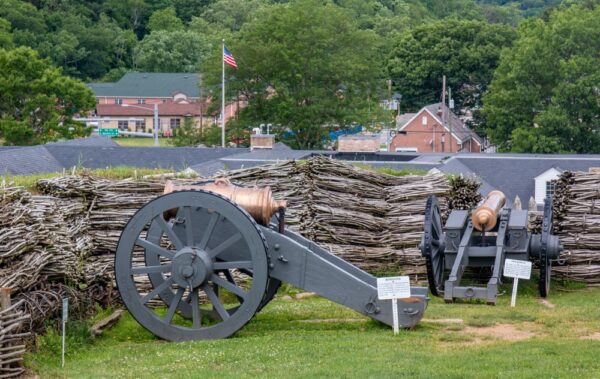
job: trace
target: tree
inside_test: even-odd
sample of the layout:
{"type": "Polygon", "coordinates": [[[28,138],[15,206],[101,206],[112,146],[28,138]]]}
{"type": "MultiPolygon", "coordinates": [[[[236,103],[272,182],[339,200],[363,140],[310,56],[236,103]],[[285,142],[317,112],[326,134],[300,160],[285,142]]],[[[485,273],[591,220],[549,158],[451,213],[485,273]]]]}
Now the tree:
{"type": "Polygon", "coordinates": [[[135,60],[136,68],[143,71],[162,72],[190,72],[198,70],[204,59],[209,52],[212,46],[203,36],[197,33],[189,31],[175,31],[171,32],[163,31],[158,31],[146,36],[138,45],[135,49],[135,60]]]}
{"type": "Polygon", "coordinates": [[[521,24],[513,48],[504,51],[488,92],[485,96],[483,112],[492,142],[504,150],[523,152],[561,152],[594,153],[600,152],[600,57],[600,7],[585,8],[575,5],[569,8],[551,12],[547,20],[533,19],[521,24]]]}
{"type": "MultiPolygon", "coordinates": [[[[248,100],[248,106],[241,111],[239,122],[247,126],[268,123],[278,125],[284,132],[282,136],[295,148],[319,148],[326,141],[329,128],[336,127],[346,128],[352,122],[363,122],[370,118],[367,112],[362,112],[351,120],[346,117],[356,109],[365,109],[360,106],[368,101],[370,91],[374,93],[374,84],[381,75],[377,50],[379,42],[377,35],[371,31],[359,29],[356,23],[346,11],[331,3],[315,0],[301,0],[265,8],[252,22],[244,24],[236,41],[232,41],[229,47],[237,60],[239,68],[236,72],[228,68],[229,87],[233,94],[239,93],[248,100]]],[[[206,81],[208,85],[218,83],[220,76],[220,58],[215,57],[213,66],[208,66],[206,81]]]]}
{"type": "Polygon", "coordinates": [[[1,133],[6,142],[10,144],[20,144],[35,143],[87,135],[90,131],[82,124],[73,120],[73,116],[93,108],[95,101],[93,94],[84,84],[79,81],[63,76],[60,69],[53,67],[48,59],[40,59],[34,50],[24,47],[8,51],[0,48],[0,124],[2,128],[1,133]]]}
{"type": "Polygon", "coordinates": [[[203,13],[202,18],[208,22],[218,27],[228,29],[232,31],[238,31],[247,22],[251,20],[263,9],[267,6],[267,2],[264,0],[218,0],[209,5],[203,13]]]}
{"type": "Polygon", "coordinates": [[[200,16],[207,5],[213,2],[213,0],[170,0],[175,8],[178,17],[187,23],[194,17],[200,16]]]}
{"type": "Polygon", "coordinates": [[[158,31],[170,31],[183,30],[184,28],[183,22],[177,17],[175,9],[171,7],[166,9],[158,10],[151,15],[148,22],[147,27],[151,32],[158,31]]]}
{"type": "Polygon", "coordinates": [[[446,20],[423,25],[407,31],[398,38],[388,61],[388,69],[396,90],[402,94],[402,103],[405,109],[415,110],[426,104],[440,101],[443,75],[447,75],[447,84],[451,89],[457,109],[472,108],[480,105],[481,95],[486,89],[499,62],[501,48],[510,45],[516,34],[511,27],[499,24],[489,24],[483,21],[470,21],[446,20]]]}
{"type": "Polygon", "coordinates": [[[13,47],[13,38],[11,32],[10,34],[11,24],[7,20],[0,18],[0,49],[8,49],[13,47]]]}

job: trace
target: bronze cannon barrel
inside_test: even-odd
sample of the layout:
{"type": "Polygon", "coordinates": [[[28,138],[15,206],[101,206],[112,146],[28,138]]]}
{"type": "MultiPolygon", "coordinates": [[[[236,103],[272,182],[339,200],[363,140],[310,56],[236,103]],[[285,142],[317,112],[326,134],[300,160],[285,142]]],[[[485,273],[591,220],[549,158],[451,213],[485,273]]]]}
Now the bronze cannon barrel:
{"type": "Polygon", "coordinates": [[[497,215],[505,204],[506,198],[504,194],[500,191],[494,190],[487,195],[483,203],[472,212],[472,220],[474,228],[480,231],[488,231],[494,228],[497,222],[497,215]]]}
{"type": "Polygon", "coordinates": [[[166,194],[174,191],[187,190],[205,190],[219,194],[229,199],[240,206],[245,210],[259,223],[267,226],[274,213],[280,209],[286,207],[286,201],[279,201],[274,199],[270,187],[259,188],[255,188],[242,187],[231,184],[228,179],[216,179],[214,183],[210,183],[195,185],[178,185],[169,180],[165,185],[164,193],[166,194]]]}

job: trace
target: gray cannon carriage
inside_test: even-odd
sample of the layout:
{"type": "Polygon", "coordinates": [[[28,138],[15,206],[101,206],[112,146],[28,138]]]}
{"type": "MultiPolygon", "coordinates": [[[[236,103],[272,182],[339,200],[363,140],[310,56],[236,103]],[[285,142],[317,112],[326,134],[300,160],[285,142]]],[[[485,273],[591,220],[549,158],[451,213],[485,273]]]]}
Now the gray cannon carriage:
{"type": "MultiPolygon", "coordinates": [[[[375,277],[324,250],[298,234],[285,229],[284,220],[285,203],[273,200],[270,189],[245,188],[234,186],[224,180],[211,184],[178,187],[168,184],[165,194],[144,205],[130,220],[122,232],[117,249],[115,261],[116,282],[123,302],[134,318],[148,330],[163,339],[175,341],[225,338],[240,330],[253,316],[272,300],[282,282],[310,291],[389,325],[393,323],[392,301],[378,299],[375,277]]],[[[426,287],[411,287],[411,297],[397,301],[400,327],[410,328],[416,325],[423,316],[428,300],[426,287]]]]}
{"type": "Polygon", "coordinates": [[[562,249],[558,237],[552,234],[552,207],[550,199],[545,199],[541,234],[533,234],[528,231],[528,211],[505,208],[505,195],[499,191],[492,191],[486,198],[482,205],[472,211],[456,210],[451,212],[443,228],[442,220],[437,200],[433,195],[428,199],[425,212],[424,232],[420,246],[422,254],[426,261],[427,272],[430,289],[434,296],[443,296],[446,302],[452,302],[456,299],[481,299],[492,305],[496,303],[498,294],[498,286],[501,282],[505,259],[528,260],[533,259],[537,261],[540,273],[539,282],[539,292],[541,297],[547,297],[550,288],[551,262],[557,259],[562,249]],[[486,287],[479,287],[468,284],[461,284],[466,267],[489,268],[492,273],[486,287]]]}

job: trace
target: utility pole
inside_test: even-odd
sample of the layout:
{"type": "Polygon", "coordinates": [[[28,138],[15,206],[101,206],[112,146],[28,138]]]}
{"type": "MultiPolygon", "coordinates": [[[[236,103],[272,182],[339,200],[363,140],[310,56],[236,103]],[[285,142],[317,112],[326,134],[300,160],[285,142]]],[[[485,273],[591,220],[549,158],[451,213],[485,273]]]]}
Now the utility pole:
{"type": "MultiPolygon", "coordinates": [[[[449,120],[446,120],[447,125],[448,124],[450,136],[449,142],[450,144],[450,152],[452,152],[452,124],[447,121],[449,120]]],[[[450,107],[451,101],[452,103],[451,92],[451,88],[448,88],[449,92],[448,109],[448,113],[447,118],[449,118],[449,112],[451,112],[452,111],[450,107]]]]}
{"type": "MultiPolygon", "coordinates": [[[[442,89],[442,127],[443,125],[442,133],[444,132],[446,125],[446,108],[445,104],[446,94],[446,77],[444,74],[443,78],[442,89]]],[[[450,143],[450,152],[452,152],[451,141],[450,143]]],[[[452,137],[451,132],[449,138],[450,142],[452,137]]]]}

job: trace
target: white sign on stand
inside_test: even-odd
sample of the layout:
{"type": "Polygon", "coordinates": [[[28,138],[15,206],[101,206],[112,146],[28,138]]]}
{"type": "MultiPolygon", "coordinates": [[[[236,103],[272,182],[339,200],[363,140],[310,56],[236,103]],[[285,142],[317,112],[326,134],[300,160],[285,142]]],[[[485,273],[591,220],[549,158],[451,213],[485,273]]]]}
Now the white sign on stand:
{"type": "Polygon", "coordinates": [[[66,325],[68,317],[68,311],[69,299],[67,298],[63,298],[62,301],[62,367],[64,367],[65,361],[65,343],[66,325]]]}
{"type": "Polygon", "coordinates": [[[511,301],[511,307],[515,307],[516,303],[516,299],[518,284],[518,279],[530,279],[531,276],[532,264],[530,261],[526,261],[510,259],[505,259],[504,273],[503,271],[504,276],[514,278],[512,294],[511,301]]]}
{"type": "Polygon", "coordinates": [[[399,334],[399,325],[397,303],[397,299],[407,298],[411,297],[410,281],[408,276],[401,276],[397,277],[391,277],[377,278],[377,288],[379,300],[392,300],[393,328],[395,334],[399,334]]]}

